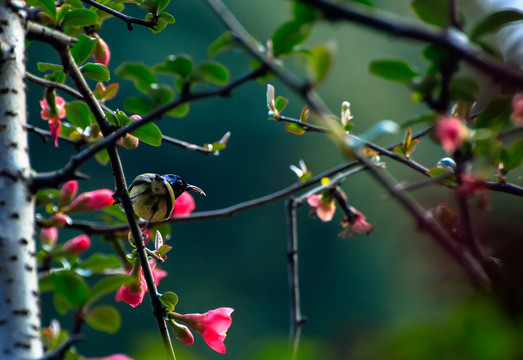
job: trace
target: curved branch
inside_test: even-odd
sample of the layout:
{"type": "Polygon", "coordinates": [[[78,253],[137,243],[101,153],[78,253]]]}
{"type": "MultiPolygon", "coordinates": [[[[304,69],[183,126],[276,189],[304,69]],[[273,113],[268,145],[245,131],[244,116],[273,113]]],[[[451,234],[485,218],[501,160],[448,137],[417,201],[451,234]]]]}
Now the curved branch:
{"type": "Polygon", "coordinates": [[[93,0],[80,0],[87,4],[97,8],[113,16],[122,20],[127,24],[128,30],[133,31],[133,24],[136,24],[144,26],[148,28],[155,29],[155,26],[157,26],[157,21],[151,20],[145,20],[129,16],[112,9],[93,0]]]}

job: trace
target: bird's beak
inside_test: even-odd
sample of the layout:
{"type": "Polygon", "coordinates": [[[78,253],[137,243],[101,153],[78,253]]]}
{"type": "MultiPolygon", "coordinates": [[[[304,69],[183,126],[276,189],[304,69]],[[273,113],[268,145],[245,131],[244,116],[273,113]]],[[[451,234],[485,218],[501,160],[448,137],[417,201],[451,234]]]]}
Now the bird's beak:
{"type": "Polygon", "coordinates": [[[196,186],[188,184],[186,190],[188,190],[192,191],[197,192],[205,196],[206,196],[205,192],[203,190],[196,186]]]}

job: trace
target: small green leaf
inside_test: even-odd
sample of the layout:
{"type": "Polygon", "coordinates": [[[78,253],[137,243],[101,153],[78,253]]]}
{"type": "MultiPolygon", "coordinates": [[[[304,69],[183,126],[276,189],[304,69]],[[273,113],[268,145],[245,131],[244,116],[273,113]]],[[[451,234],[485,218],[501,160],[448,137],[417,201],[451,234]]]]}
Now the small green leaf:
{"type": "MultiPolygon", "coordinates": [[[[157,24],[154,28],[150,28],[150,30],[154,33],[158,33],[165,29],[168,24],[174,24],[175,20],[174,16],[166,12],[163,12],[159,14],[158,13],[157,24]]],[[[152,13],[148,13],[145,19],[150,21],[153,17],[152,13]]]]}
{"type": "Polygon", "coordinates": [[[89,290],[87,285],[83,279],[77,274],[71,271],[63,271],[59,272],[52,273],[52,280],[56,293],[63,297],[73,308],[77,310],[84,306],[88,299],[89,295],[89,290]]]}
{"type": "Polygon", "coordinates": [[[404,60],[377,60],[370,63],[369,72],[373,74],[381,77],[387,80],[393,81],[405,84],[409,83],[412,79],[421,75],[418,72],[411,68],[410,64],[404,60]]]}
{"type": "Polygon", "coordinates": [[[149,92],[148,92],[158,104],[164,104],[172,100],[174,96],[174,92],[172,88],[167,85],[154,83],[150,85],[149,92]]]}
{"type": "Polygon", "coordinates": [[[85,9],[73,9],[65,14],[62,25],[65,26],[86,26],[95,25],[97,22],[97,18],[96,14],[89,10],[85,9]]]}
{"type": "Polygon", "coordinates": [[[296,20],[303,22],[310,22],[318,20],[321,16],[321,12],[317,7],[306,4],[299,1],[295,1],[293,8],[293,13],[296,20]]]}
{"type": "MultiPolygon", "coordinates": [[[[105,277],[99,281],[92,287],[88,301],[89,303],[93,303],[102,297],[106,295],[114,292],[120,288],[121,286],[133,284],[136,280],[134,277],[126,275],[115,275],[113,276],[105,277]]],[[[99,262],[100,258],[94,261],[99,262]]],[[[111,257],[107,257],[107,259],[111,257]]]]}
{"type": "MultiPolygon", "coordinates": [[[[161,13],[168,5],[170,2],[170,0],[157,0],[158,2],[158,6],[156,11],[157,13],[161,13]]],[[[173,19],[174,21],[174,18],[173,19]]]]}
{"type": "Polygon", "coordinates": [[[100,163],[102,165],[106,165],[110,160],[109,155],[106,149],[102,149],[95,154],[95,158],[99,164],[100,163]]]}
{"type": "Polygon", "coordinates": [[[234,37],[230,31],[226,31],[210,45],[207,51],[208,57],[212,57],[222,52],[232,49],[237,43],[234,37]]]}
{"type": "Polygon", "coordinates": [[[300,44],[307,39],[311,32],[313,27],[313,22],[303,22],[299,20],[291,20],[281,25],[272,36],[272,40],[274,56],[277,56],[287,54],[293,51],[294,47],[300,44]]]}
{"type": "Polygon", "coordinates": [[[490,102],[485,109],[478,117],[476,121],[476,128],[489,128],[493,130],[498,130],[502,129],[507,126],[510,122],[510,117],[512,113],[511,100],[508,98],[499,98],[501,99],[496,99],[490,102]]]}
{"type": "Polygon", "coordinates": [[[167,115],[177,118],[182,118],[186,116],[187,116],[188,113],[190,108],[188,103],[183,103],[172,109],[167,112],[167,115]]]}
{"type": "Polygon", "coordinates": [[[121,322],[120,314],[118,312],[113,306],[104,305],[89,310],[85,315],[85,320],[93,329],[109,333],[114,333],[120,328],[121,322]]]}
{"type": "Polygon", "coordinates": [[[124,106],[125,110],[129,112],[134,114],[143,115],[151,111],[156,108],[156,104],[152,100],[141,97],[130,97],[124,101],[124,106]]]}
{"type": "Polygon", "coordinates": [[[74,101],[68,102],[65,106],[67,120],[74,125],[84,130],[90,125],[90,110],[88,106],[84,102],[80,101],[74,101]]]}
{"type": "Polygon", "coordinates": [[[38,207],[46,205],[46,204],[56,202],[60,197],[60,190],[54,189],[46,189],[44,190],[39,190],[36,194],[36,206],[38,207]]]}
{"type": "Polygon", "coordinates": [[[73,44],[71,49],[71,53],[77,65],[83,64],[91,55],[94,48],[97,42],[97,39],[91,38],[83,34],[77,35],[78,42],[73,44]]]}
{"type": "Polygon", "coordinates": [[[502,156],[503,164],[503,168],[505,171],[509,171],[513,170],[517,168],[522,164],[523,160],[523,139],[519,139],[512,144],[507,150],[503,152],[502,156]]]}
{"type": "Polygon", "coordinates": [[[169,311],[174,311],[176,305],[178,301],[178,297],[175,293],[171,292],[166,292],[159,298],[163,305],[166,306],[169,311]]]}
{"type": "Polygon", "coordinates": [[[54,71],[61,71],[63,70],[63,66],[61,65],[49,63],[39,62],[37,63],[37,67],[40,72],[44,72],[49,70],[54,71]]]}
{"type": "Polygon", "coordinates": [[[437,178],[441,177],[441,179],[437,182],[443,185],[455,185],[456,183],[456,176],[445,169],[439,168],[432,168],[427,171],[427,174],[433,178],[437,178]]]}
{"type": "Polygon", "coordinates": [[[298,124],[291,122],[286,122],[285,126],[285,130],[289,132],[297,135],[301,135],[305,133],[306,132],[303,128],[303,127],[298,124]]]}
{"type": "Polygon", "coordinates": [[[318,45],[308,52],[309,58],[310,56],[309,68],[314,77],[314,81],[317,83],[325,79],[329,72],[332,64],[332,52],[330,47],[326,45],[318,45]]]}
{"type": "Polygon", "coordinates": [[[203,61],[196,67],[193,76],[198,79],[218,85],[222,85],[226,84],[229,80],[229,72],[226,67],[217,62],[211,61],[203,61]]]}
{"type": "Polygon", "coordinates": [[[119,110],[118,109],[115,113],[115,116],[117,121],[117,125],[121,127],[128,125],[131,121],[129,117],[123,112],[119,110]]]}
{"type": "Polygon", "coordinates": [[[152,70],[155,72],[171,74],[178,75],[184,78],[186,78],[192,74],[193,68],[193,63],[191,58],[187,55],[183,54],[177,55],[169,55],[163,63],[153,66],[152,70]]]}
{"type": "Polygon", "coordinates": [[[151,84],[156,83],[156,78],[150,69],[143,64],[134,62],[125,62],[120,64],[115,71],[115,74],[121,78],[133,81],[137,89],[142,92],[148,93],[151,84]]]}
{"type": "Polygon", "coordinates": [[[159,128],[153,123],[146,123],[130,133],[136,137],[143,142],[152,146],[160,146],[162,139],[162,134],[159,128]]]}
{"type": "Polygon", "coordinates": [[[288,99],[285,98],[281,96],[278,96],[275,100],[274,105],[275,103],[275,109],[280,113],[282,112],[288,103],[288,99]]]}
{"type": "Polygon", "coordinates": [[[53,20],[56,20],[56,6],[53,0],[29,0],[25,2],[32,7],[37,8],[43,8],[43,12],[47,15],[53,20]]]}
{"type": "Polygon", "coordinates": [[[523,12],[515,9],[510,9],[504,10],[490,14],[483,19],[477,24],[473,27],[470,33],[470,38],[473,40],[477,40],[481,37],[495,32],[502,28],[504,26],[511,22],[523,20],[523,12]]]}
{"type": "Polygon", "coordinates": [[[110,80],[110,75],[109,71],[106,66],[96,63],[87,63],[79,68],[84,76],[92,80],[102,82],[110,80]]]}
{"type": "Polygon", "coordinates": [[[447,27],[449,24],[449,0],[414,0],[411,4],[414,11],[419,18],[425,22],[439,27],[447,27]]]}

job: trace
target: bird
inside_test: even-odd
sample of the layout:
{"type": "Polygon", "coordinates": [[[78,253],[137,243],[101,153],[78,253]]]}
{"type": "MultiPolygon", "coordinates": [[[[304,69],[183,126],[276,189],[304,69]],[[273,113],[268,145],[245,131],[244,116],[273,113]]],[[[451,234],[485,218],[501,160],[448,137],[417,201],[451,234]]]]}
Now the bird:
{"type": "Polygon", "coordinates": [[[128,189],[134,212],[138,216],[147,221],[145,229],[150,221],[155,222],[167,220],[170,216],[174,207],[175,199],[181,195],[186,190],[197,192],[205,196],[205,192],[197,186],[191,185],[185,182],[180,176],[172,174],[161,175],[152,173],[144,173],[136,177],[129,186],[128,189]]]}

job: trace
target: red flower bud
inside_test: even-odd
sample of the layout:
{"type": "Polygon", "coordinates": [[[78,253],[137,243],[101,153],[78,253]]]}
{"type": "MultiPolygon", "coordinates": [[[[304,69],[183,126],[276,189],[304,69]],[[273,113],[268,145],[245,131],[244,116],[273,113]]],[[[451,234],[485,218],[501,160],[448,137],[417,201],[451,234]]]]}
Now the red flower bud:
{"type": "Polygon", "coordinates": [[[100,189],[80,194],[74,201],[63,209],[64,212],[69,212],[86,211],[97,210],[102,209],[109,206],[113,204],[114,200],[112,191],[108,189],[100,189]]]}
{"type": "Polygon", "coordinates": [[[62,227],[67,224],[71,224],[71,218],[67,215],[60,212],[53,214],[48,223],[48,225],[54,226],[57,227],[62,227]]]}
{"type": "Polygon", "coordinates": [[[60,208],[67,205],[76,197],[78,190],[78,181],[74,180],[66,182],[63,186],[62,186],[60,194],[60,208]]]}
{"type": "Polygon", "coordinates": [[[468,136],[468,130],[467,128],[460,119],[456,117],[442,116],[437,121],[435,127],[435,133],[436,137],[439,141],[444,149],[448,153],[453,153],[460,148],[465,141],[468,136]]]}
{"type": "Polygon", "coordinates": [[[185,192],[178,196],[175,200],[174,207],[170,217],[186,216],[190,215],[195,208],[195,202],[193,196],[187,192],[185,192]]]}
{"type": "MultiPolygon", "coordinates": [[[[123,301],[128,304],[134,308],[141,303],[147,290],[147,285],[143,274],[143,270],[140,268],[140,274],[137,278],[135,283],[130,285],[122,286],[117,292],[115,298],[116,302],[123,301]]],[[[167,276],[167,272],[160,269],[152,268],[152,273],[156,286],[159,282],[163,277],[167,276]]],[[[130,275],[134,274],[134,266],[129,272],[130,275]]],[[[150,266],[153,267],[154,263],[150,266]]]]}
{"type": "Polygon", "coordinates": [[[90,247],[91,243],[89,236],[83,234],[69,240],[64,244],[63,249],[64,252],[70,254],[78,255],[86,250],[90,247]]]}
{"type": "Polygon", "coordinates": [[[176,323],[172,318],[169,322],[173,330],[173,334],[174,334],[176,338],[186,345],[190,345],[194,343],[194,338],[190,330],[185,326],[181,324],[176,323]]]}
{"type": "Polygon", "coordinates": [[[105,66],[108,66],[110,59],[111,55],[109,47],[107,43],[96,33],[95,36],[98,40],[96,45],[95,46],[93,51],[93,55],[95,62],[101,64],[105,66]]]}

